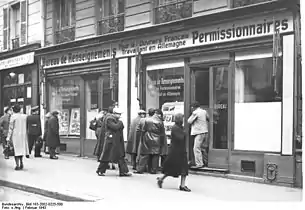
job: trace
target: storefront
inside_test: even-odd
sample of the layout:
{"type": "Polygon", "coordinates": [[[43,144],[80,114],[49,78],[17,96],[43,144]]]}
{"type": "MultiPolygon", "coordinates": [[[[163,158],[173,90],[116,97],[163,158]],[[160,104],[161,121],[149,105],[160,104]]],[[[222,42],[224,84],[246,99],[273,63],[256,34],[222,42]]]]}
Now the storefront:
{"type": "Polygon", "coordinates": [[[74,50],[66,49],[60,52],[52,52],[52,50],[45,54],[39,54],[41,62],[41,67],[44,73],[45,85],[45,112],[51,112],[55,110],[59,110],[60,114],[59,120],[60,126],[59,131],[62,145],[61,149],[65,152],[79,154],[83,156],[92,156],[96,141],[95,132],[89,129],[90,121],[94,119],[102,109],[106,109],[117,100],[117,85],[115,81],[117,68],[116,61],[112,59],[112,52],[108,50],[108,46],[91,47],[74,50]],[[113,74],[113,81],[110,80],[110,74],[113,74]]]}
{"type": "Polygon", "coordinates": [[[21,112],[25,114],[30,114],[31,107],[39,105],[39,87],[38,89],[39,79],[38,64],[35,55],[34,50],[40,46],[28,46],[24,49],[17,51],[6,53],[6,55],[3,53],[2,59],[0,61],[0,85],[1,89],[0,94],[0,114],[2,115],[7,107],[17,104],[21,105],[21,112]]]}
{"type": "MultiPolygon", "coordinates": [[[[294,126],[296,100],[295,102],[297,73],[296,62],[296,49],[295,18],[292,12],[286,11],[279,12],[259,13],[255,15],[232,19],[228,22],[208,24],[174,32],[144,37],[137,40],[124,40],[125,48],[117,52],[117,57],[137,55],[132,58],[136,63],[132,67],[130,88],[138,94],[131,96],[130,101],[140,100],[140,104],[126,105],[126,110],[137,110],[140,106],[145,109],[154,108],[160,108],[164,111],[166,132],[169,136],[175,113],[179,112],[184,113],[186,121],[190,113],[190,103],[197,100],[204,109],[208,110],[210,116],[209,131],[209,147],[208,166],[210,171],[215,171],[255,177],[265,182],[289,185],[295,185],[295,160],[296,142],[294,126]],[[133,42],[138,44],[138,49],[131,47],[133,42]],[[134,80],[138,82],[139,86],[133,84],[134,80]]],[[[193,161],[192,138],[188,138],[189,159],[193,161]]],[[[119,101],[123,90],[119,87],[119,101]]],[[[135,117],[137,113],[131,113],[131,118],[135,117]]],[[[184,121],[188,131],[189,125],[184,121]]]]}

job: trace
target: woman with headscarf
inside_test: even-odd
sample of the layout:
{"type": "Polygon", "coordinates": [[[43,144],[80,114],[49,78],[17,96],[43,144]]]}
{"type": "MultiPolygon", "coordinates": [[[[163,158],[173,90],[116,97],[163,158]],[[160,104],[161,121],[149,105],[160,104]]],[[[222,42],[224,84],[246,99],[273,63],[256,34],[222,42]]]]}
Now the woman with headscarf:
{"type": "Polygon", "coordinates": [[[191,190],[185,185],[186,177],[188,174],[188,164],[187,160],[186,141],[185,139],[186,135],[183,129],[183,114],[179,113],[175,115],[175,123],[172,128],[171,133],[171,148],[166,159],[165,160],[163,166],[163,177],[156,178],[158,179],[157,183],[160,188],[162,188],[162,186],[163,182],[166,177],[171,176],[176,178],[180,176],[181,176],[181,183],[179,189],[182,191],[190,192],[191,190]]]}
{"type": "Polygon", "coordinates": [[[10,119],[9,125],[9,129],[6,141],[12,141],[14,150],[14,154],[16,165],[15,170],[22,170],[24,166],[23,163],[23,156],[29,157],[28,137],[27,132],[27,115],[20,113],[21,109],[19,105],[15,105],[14,107],[13,105],[13,114],[10,119]]]}

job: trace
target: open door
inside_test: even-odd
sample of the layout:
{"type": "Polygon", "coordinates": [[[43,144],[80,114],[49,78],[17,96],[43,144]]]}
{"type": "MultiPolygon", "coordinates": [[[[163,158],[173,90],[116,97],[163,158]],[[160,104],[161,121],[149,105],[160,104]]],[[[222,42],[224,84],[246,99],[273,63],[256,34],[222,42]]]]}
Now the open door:
{"type": "Polygon", "coordinates": [[[229,119],[228,115],[229,83],[229,64],[223,65],[206,66],[192,69],[192,86],[191,90],[192,96],[192,101],[198,101],[203,109],[207,110],[210,118],[209,123],[209,141],[208,164],[208,168],[229,169],[229,160],[228,137],[228,127],[229,119]]]}

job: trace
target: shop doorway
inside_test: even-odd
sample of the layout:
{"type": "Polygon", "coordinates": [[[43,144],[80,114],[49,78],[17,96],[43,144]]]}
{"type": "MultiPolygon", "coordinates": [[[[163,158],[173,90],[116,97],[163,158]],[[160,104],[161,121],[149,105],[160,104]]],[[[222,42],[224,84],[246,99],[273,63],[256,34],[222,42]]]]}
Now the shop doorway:
{"type": "Polygon", "coordinates": [[[228,113],[229,95],[229,65],[217,65],[213,66],[209,66],[192,68],[191,75],[191,101],[198,101],[203,109],[207,110],[209,115],[209,140],[208,163],[208,168],[229,169],[229,152],[228,127],[229,117],[228,113]]]}

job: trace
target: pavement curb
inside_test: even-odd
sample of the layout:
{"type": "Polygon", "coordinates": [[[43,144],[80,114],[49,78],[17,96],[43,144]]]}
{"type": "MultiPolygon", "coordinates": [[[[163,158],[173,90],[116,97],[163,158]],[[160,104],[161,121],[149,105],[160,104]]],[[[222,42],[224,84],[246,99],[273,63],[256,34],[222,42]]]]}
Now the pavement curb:
{"type": "Polygon", "coordinates": [[[0,186],[2,186],[19,190],[31,193],[36,194],[47,197],[52,198],[57,200],[75,202],[93,202],[96,200],[91,200],[73,196],[67,195],[60,193],[42,189],[26,185],[22,184],[20,184],[4,180],[0,180],[0,186]]]}

